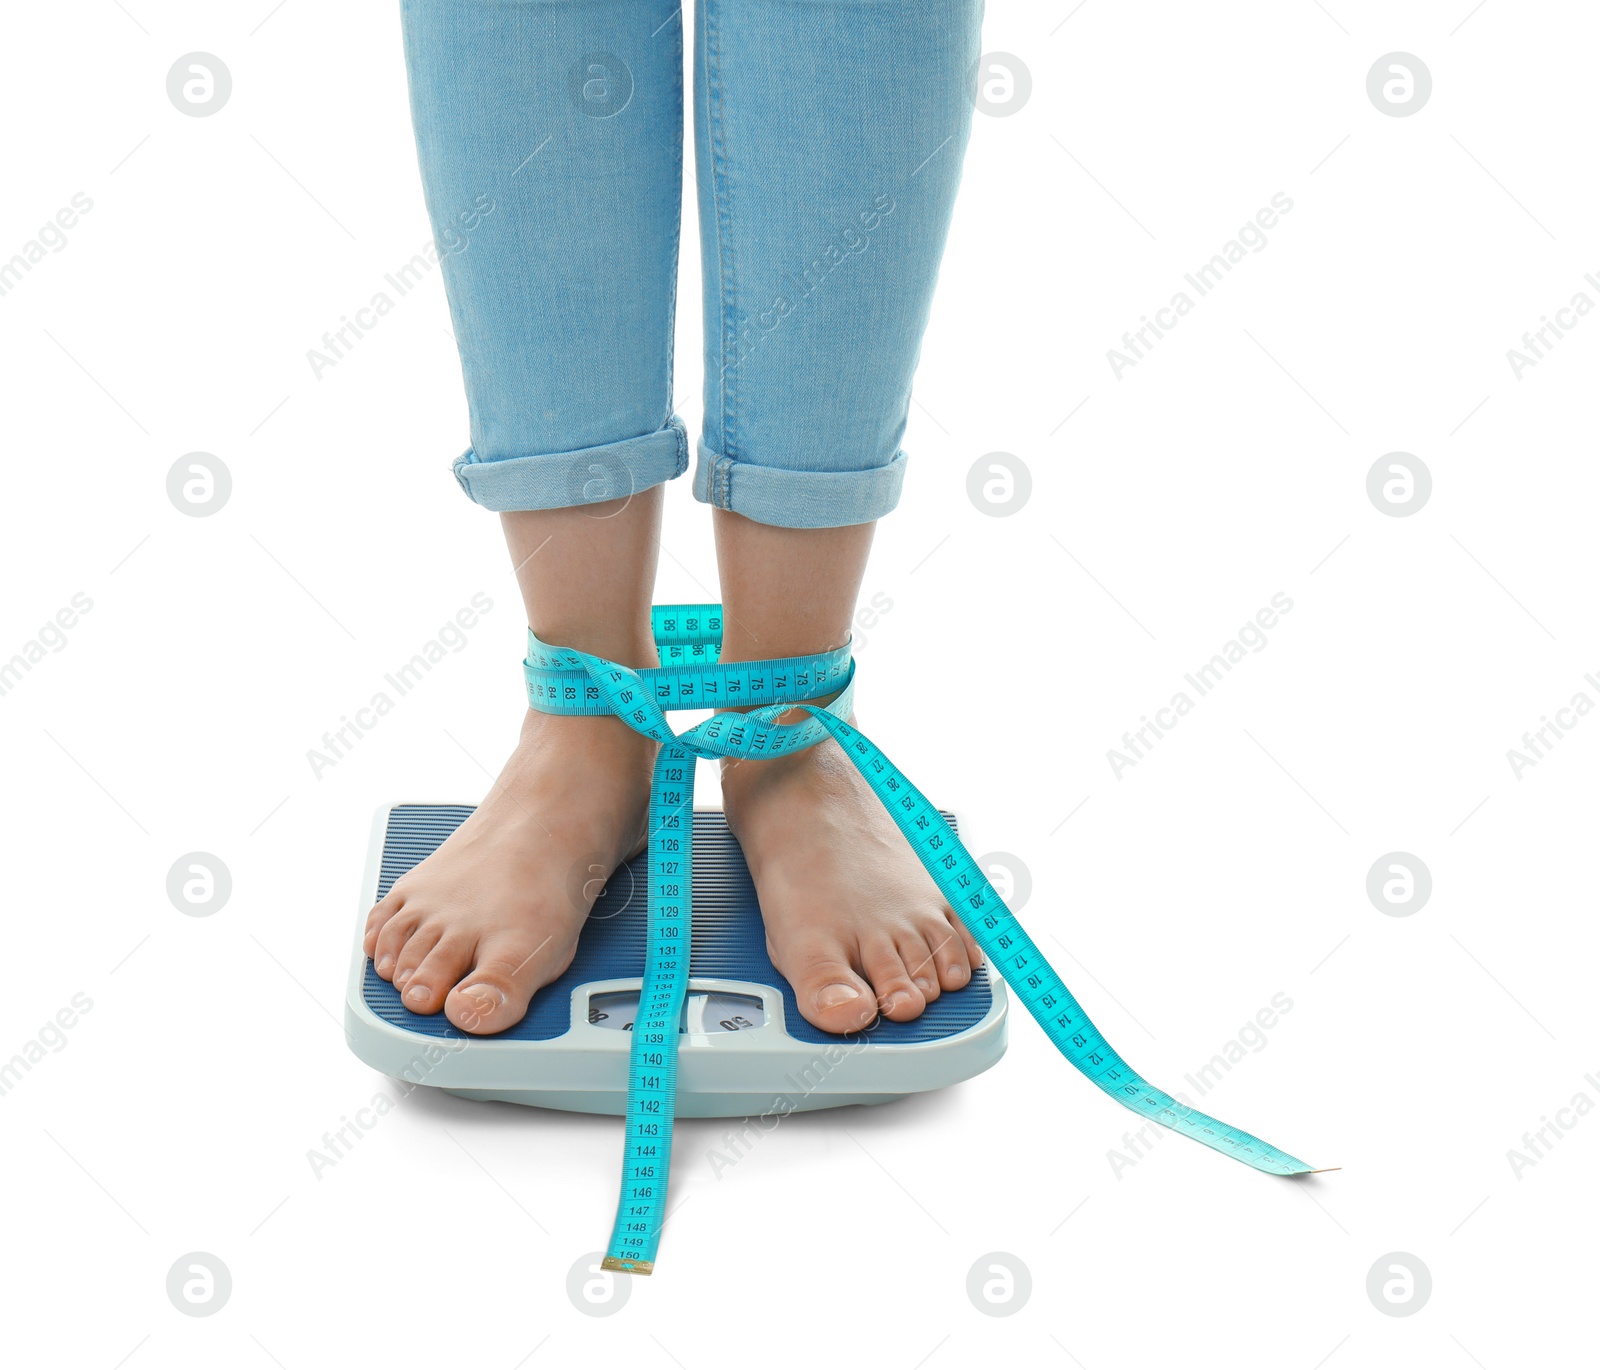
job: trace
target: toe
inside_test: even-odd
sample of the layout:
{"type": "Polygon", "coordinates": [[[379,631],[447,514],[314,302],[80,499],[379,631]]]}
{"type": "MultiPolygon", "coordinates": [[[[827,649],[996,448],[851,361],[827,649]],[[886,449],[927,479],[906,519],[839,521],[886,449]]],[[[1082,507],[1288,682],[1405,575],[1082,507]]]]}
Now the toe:
{"type": "Polygon", "coordinates": [[[935,949],[940,939],[937,930],[931,928],[927,937],[914,933],[908,933],[898,938],[896,945],[908,975],[927,1004],[937,999],[941,991],[941,977],[935,949]]]}
{"type": "Polygon", "coordinates": [[[377,941],[384,926],[401,907],[401,902],[393,892],[377,903],[369,913],[366,922],[363,943],[364,952],[370,958],[374,957],[377,941]]]}
{"type": "Polygon", "coordinates": [[[382,978],[392,979],[398,957],[405,944],[420,924],[421,915],[407,908],[403,908],[385,922],[377,937],[374,949],[374,962],[376,971],[382,978]]]}
{"type": "Polygon", "coordinates": [[[843,1034],[863,1030],[878,1017],[873,988],[852,967],[843,947],[837,944],[817,942],[796,949],[793,953],[774,957],[774,963],[793,987],[801,1014],[811,1023],[824,1031],[843,1034]]]}
{"type": "Polygon", "coordinates": [[[947,920],[965,949],[966,960],[970,969],[974,971],[984,963],[984,957],[982,951],[972,934],[958,916],[947,907],[944,911],[947,920]]]}
{"type": "Polygon", "coordinates": [[[540,941],[523,932],[502,932],[480,941],[471,969],[443,1001],[447,1018],[463,1031],[487,1035],[507,1029],[523,1019],[534,991],[555,977],[570,962],[572,947],[566,947],[564,961],[548,936],[540,941]]]}
{"type": "Polygon", "coordinates": [[[965,931],[948,922],[937,932],[932,946],[933,964],[940,984],[946,990],[960,989],[970,981],[972,962],[965,931]]]}
{"type": "Polygon", "coordinates": [[[893,942],[886,937],[868,943],[862,947],[862,963],[867,978],[873,987],[879,1009],[885,1017],[897,1022],[912,1021],[923,1012],[926,1000],[908,972],[903,958],[893,942]]]}
{"type": "MultiPolygon", "coordinates": [[[[472,965],[473,941],[469,935],[447,933],[437,938],[427,953],[404,980],[402,1002],[407,1009],[417,1014],[430,1015],[438,1012],[444,1004],[447,995],[472,965]]],[[[396,969],[395,985],[402,987],[402,970],[396,969]]],[[[409,943],[398,965],[402,966],[411,949],[409,943]]]]}
{"type": "Polygon", "coordinates": [[[443,934],[443,927],[431,924],[424,924],[409,938],[396,956],[393,971],[392,982],[398,990],[404,991],[410,978],[428,955],[438,944],[443,934]]]}

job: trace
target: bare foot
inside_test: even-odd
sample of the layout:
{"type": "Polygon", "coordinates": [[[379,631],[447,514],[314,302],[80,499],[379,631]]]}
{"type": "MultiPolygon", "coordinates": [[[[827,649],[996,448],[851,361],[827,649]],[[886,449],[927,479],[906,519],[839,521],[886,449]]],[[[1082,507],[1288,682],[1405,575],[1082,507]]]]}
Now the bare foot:
{"type": "Polygon", "coordinates": [[[580,929],[612,869],[643,847],[655,744],[611,717],[562,717],[530,712],[524,721],[520,741],[489,796],[434,854],[400,878],[369,915],[364,946],[380,976],[395,983],[407,1008],[422,1015],[441,1011],[464,1032],[499,1032],[520,1022],[535,991],[560,975],[572,961],[580,929]]]}
{"type": "Polygon", "coordinates": [[[739,839],[758,892],[772,961],[794,988],[803,1017],[823,1030],[844,1033],[868,1026],[879,1013],[895,1022],[915,1019],[942,991],[964,987],[982,958],[976,943],[959,922],[865,781],[831,739],[784,758],[723,763],[722,788],[729,825],[739,839]]]}

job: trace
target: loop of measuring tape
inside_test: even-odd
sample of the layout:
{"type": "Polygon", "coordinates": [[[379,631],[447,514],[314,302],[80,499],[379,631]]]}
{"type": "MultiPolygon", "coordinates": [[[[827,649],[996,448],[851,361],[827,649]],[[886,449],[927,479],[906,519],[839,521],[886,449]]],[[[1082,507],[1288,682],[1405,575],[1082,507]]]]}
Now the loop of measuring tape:
{"type": "Polygon", "coordinates": [[[603,1268],[649,1274],[653,1268],[666,1206],[675,1106],[679,1027],[690,964],[693,794],[698,760],[719,758],[763,759],[800,750],[832,736],[860,772],[989,961],[1069,1062],[1099,1088],[1140,1115],[1269,1174],[1312,1174],[1315,1168],[1253,1136],[1189,1107],[1147,1082],[1124,1061],[1095,1027],[936,808],[849,719],[856,671],[849,646],[810,657],[720,664],[722,610],[719,605],[655,606],[651,621],[661,666],[637,670],[589,654],[542,643],[530,632],[525,670],[530,707],[549,714],[614,715],[660,744],[652,779],[649,816],[647,957],[630,1050],[623,1177],[618,1212],[603,1268]],[[666,721],[666,711],[731,707],[752,711],[719,713],[678,735],[666,721]],[[798,706],[809,716],[795,724],[776,721],[798,706]],[[833,694],[826,706],[801,703],[833,694]]]}

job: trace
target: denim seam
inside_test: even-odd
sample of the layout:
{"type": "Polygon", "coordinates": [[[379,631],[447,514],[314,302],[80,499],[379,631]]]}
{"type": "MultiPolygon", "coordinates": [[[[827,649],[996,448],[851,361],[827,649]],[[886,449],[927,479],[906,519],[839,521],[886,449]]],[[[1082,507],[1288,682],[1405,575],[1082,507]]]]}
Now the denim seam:
{"type": "MultiPolygon", "coordinates": [[[[676,308],[678,292],[682,217],[684,116],[683,65],[683,16],[680,8],[676,47],[675,82],[678,90],[677,111],[677,125],[674,143],[677,148],[673,227],[669,274],[669,306],[666,316],[666,368],[665,423],[673,419],[676,348],[676,308]]],[[[687,448],[685,436],[680,432],[680,472],[687,467],[687,448]]]]}
{"type": "Polygon", "coordinates": [[[718,382],[720,421],[719,450],[726,455],[736,450],[734,419],[736,412],[729,375],[730,341],[736,341],[734,277],[731,206],[731,179],[727,172],[726,129],[721,113],[720,60],[718,0],[703,0],[705,23],[705,61],[708,138],[712,154],[712,194],[716,212],[721,330],[718,382]]]}

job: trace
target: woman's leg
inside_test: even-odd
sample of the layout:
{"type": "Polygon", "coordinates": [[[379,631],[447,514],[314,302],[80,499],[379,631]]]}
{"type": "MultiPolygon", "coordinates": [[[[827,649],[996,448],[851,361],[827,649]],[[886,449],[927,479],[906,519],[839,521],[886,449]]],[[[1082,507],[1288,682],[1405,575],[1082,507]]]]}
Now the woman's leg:
{"type": "MultiPolygon", "coordinates": [[[[794,987],[802,1015],[824,1030],[847,1032],[869,1024],[880,1012],[897,1022],[916,1018],[941,991],[965,986],[982,956],[860,774],[831,740],[783,758],[724,763],[722,785],[727,818],[743,849],[760,898],[772,960],[794,987]]],[[[843,645],[848,635],[874,525],[797,529],[762,524],[720,509],[714,514],[724,609],[724,662],[808,654],[843,645]]]]}
{"type": "MultiPolygon", "coordinates": [[[[404,0],[403,19],[419,160],[461,356],[470,416],[471,450],[455,464],[458,481],[474,501],[500,512],[531,628],[543,638],[637,666],[654,664],[649,617],[664,482],[687,468],[687,437],[671,410],[671,349],[681,188],[681,26],[669,7],[608,0],[404,0]]],[[[519,1021],[532,994],[566,968],[587,912],[612,869],[644,840],[653,745],[613,718],[562,718],[529,712],[515,751],[485,801],[440,850],[400,880],[369,916],[366,950],[416,1013],[443,1012],[464,1030],[495,1033],[519,1021]]]]}
{"type": "MultiPolygon", "coordinates": [[[[713,504],[724,608],[724,661],[793,655],[835,648],[846,640],[876,519],[895,507],[906,465],[899,445],[970,124],[982,0],[703,0],[696,32],[696,130],[706,302],[706,414],[696,476],[696,497],[713,504]]],[[[889,818],[833,742],[782,759],[726,765],[724,803],[757,885],[774,962],[795,987],[802,1014],[827,1030],[850,1031],[880,1012],[897,1021],[916,1017],[941,991],[964,986],[981,956],[889,818]]]]}

